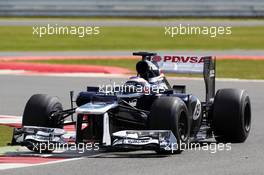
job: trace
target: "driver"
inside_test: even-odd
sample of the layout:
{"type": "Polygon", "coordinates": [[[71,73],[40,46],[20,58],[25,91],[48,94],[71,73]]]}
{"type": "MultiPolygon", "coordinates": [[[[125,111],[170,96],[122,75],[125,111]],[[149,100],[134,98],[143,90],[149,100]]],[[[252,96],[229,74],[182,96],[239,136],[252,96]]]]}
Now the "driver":
{"type": "Polygon", "coordinates": [[[139,61],[136,66],[136,67],[138,74],[137,76],[130,77],[128,81],[125,83],[126,87],[126,92],[129,93],[149,93],[147,94],[154,93],[159,93],[168,89],[168,87],[166,83],[166,80],[163,73],[161,73],[159,68],[158,65],[147,60],[143,60],[145,61],[139,61]]]}
{"type": "Polygon", "coordinates": [[[136,66],[136,69],[139,77],[144,79],[151,85],[155,85],[159,88],[167,89],[169,88],[164,75],[161,71],[158,66],[155,62],[153,62],[146,60],[142,60],[144,61],[139,61],[136,66]]]}

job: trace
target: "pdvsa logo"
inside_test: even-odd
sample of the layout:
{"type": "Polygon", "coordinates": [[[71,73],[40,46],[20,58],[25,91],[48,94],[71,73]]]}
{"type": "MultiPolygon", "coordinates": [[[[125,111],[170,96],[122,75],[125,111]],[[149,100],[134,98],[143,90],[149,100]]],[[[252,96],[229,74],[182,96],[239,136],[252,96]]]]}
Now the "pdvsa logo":
{"type": "Polygon", "coordinates": [[[158,62],[162,60],[161,56],[157,56],[159,55],[152,57],[152,61],[157,62],[158,62]]]}
{"type": "Polygon", "coordinates": [[[158,62],[162,61],[165,62],[180,63],[202,63],[204,62],[204,58],[203,57],[191,56],[161,56],[163,57],[159,56],[154,56],[152,59],[152,61],[158,62]]]}

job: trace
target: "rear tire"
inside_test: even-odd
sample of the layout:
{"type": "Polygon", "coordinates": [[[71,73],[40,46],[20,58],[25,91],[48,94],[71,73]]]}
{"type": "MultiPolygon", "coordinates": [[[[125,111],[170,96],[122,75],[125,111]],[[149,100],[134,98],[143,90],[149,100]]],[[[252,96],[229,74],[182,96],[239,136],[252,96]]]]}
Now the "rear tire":
{"type": "MultiPolygon", "coordinates": [[[[186,105],[182,100],[177,97],[160,97],[154,102],[151,108],[149,120],[149,129],[158,130],[171,130],[176,138],[177,139],[177,143],[178,149],[173,151],[173,153],[181,153],[183,149],[180,149],[181,144],[183,143],[187,144],[189,138],[190,130],[190,119],[188,116],[188,111],[186,105]]],[[[157,153],[172,153],[172,151],[163,151],[157,150],[157,153]]]]}
{"type": "MultiPolygon", "coordinates": [[[[52,113],[63,110],[62,105],[59,101],[57,97],[51,97],[45,94],[35,94],[29,99],[25,107],[22,120],[22,126],[37,126],[42,127],[59,128],[63,128],[63,121],[61,121],[60,116],[57,116],[51,117],[52,113]]],[[[40,148],[42,144],[31,142],[26,145],[29,150],[40,153],[40,150],[44,153],[49,153],[53,151],[54,150],[45,150],[41,149],[40,148]],[[33,144],[37,144],[36,148],[35,146],[34,148],[33,144]]]]}
{"type": "Polygon", "coordinates": [[[250,99],[246,91],[237,89],[221,89],[217,91],[214,101],[213,118],[213,129],[216,141],[225,143],[229,142],[234,143],[240,143],[244,142],[247,138],[249,134],[251,126],[251,106],[250,99]]]}

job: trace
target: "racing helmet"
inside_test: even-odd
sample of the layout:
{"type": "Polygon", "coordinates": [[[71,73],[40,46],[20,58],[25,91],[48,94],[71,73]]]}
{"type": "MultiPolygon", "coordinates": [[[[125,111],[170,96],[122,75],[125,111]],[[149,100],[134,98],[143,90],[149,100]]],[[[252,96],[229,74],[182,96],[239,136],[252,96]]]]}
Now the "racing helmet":
{"type": "Polygon", "coordinates": [[[161,73],[160,74],[160,70],[157,64],[152,62],[148,60],[141,60],[143,61],[139,61],[136,65],[136,69],[139,76],[149,82],[150,79],[157,77],[159,77],[161,73]]]}

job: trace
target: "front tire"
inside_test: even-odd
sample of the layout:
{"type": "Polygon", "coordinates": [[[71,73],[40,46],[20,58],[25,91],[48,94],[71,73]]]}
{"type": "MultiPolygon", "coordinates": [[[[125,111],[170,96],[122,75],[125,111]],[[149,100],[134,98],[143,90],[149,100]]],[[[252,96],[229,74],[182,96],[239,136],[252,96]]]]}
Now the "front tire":
{"type": "MultiPolygon", "coordinates": [[[[180,148],[181,144],[187,144],[189,138],[190,130],[190,119],[188,116],[188,111],[186,105],[182,100],[177,97],[161,97],[156,100],[155,101],[152,106],[151,109],[149,120],[149,129],[158,130],[171,130],[176,138],[177,140],[177,150],[174,150],[173,153],[181,153],[182,149],[180,148]]],[[[157,150],[158,153],[172,153],[172,151],[169,151],[169,152],[157,150]]]]}
{"type": "MultiPolygon", "coordinates": [[[[36,126],[40,127],[59,128],[63,128],[63,121],[61,121],[60,116],[50,116],[55,112],[63,110],[62,105],[59,101],[57,97],[51,97],[45,94],[35,94],[29,99],[25,107],[22,120],[22,126],[36,126]]],[[[54,150],[44,150],[39,148],[41,148],[41,144],[39,143],[33,142],[29,142],[26,146],[28,149],[35,152],[40,153],[40,149],[45,153],[49,153],[53,151],[54,150]],[[33,146],[33,144],[35,144],[38,146],[33,146]]]]}
{"type": "Polygon", "coordinates": [[[234,143],[240,143],[244,142],[247,138],[249,134],[251,126],[251,105],[249,96],[245,90],[233,89],[221,89],[217,91],[214,101],[213,114],[213,129],[216,141],[225,143],[229,142],[234,143]]]}
{"type": "Polygon", "coordinates": [[[35,126],[44,127],[59,128],[63,128],[63,126],[61,122],[60,121],[60,117],[58,116],[51,117],[52,113],[63,110],[62,105],[59,101],[57,97],[51,97],[45,94],[36,94],[32,96],[31,96],[26,105],[24,110],[22,122],[22,126],[35,126]]]}

